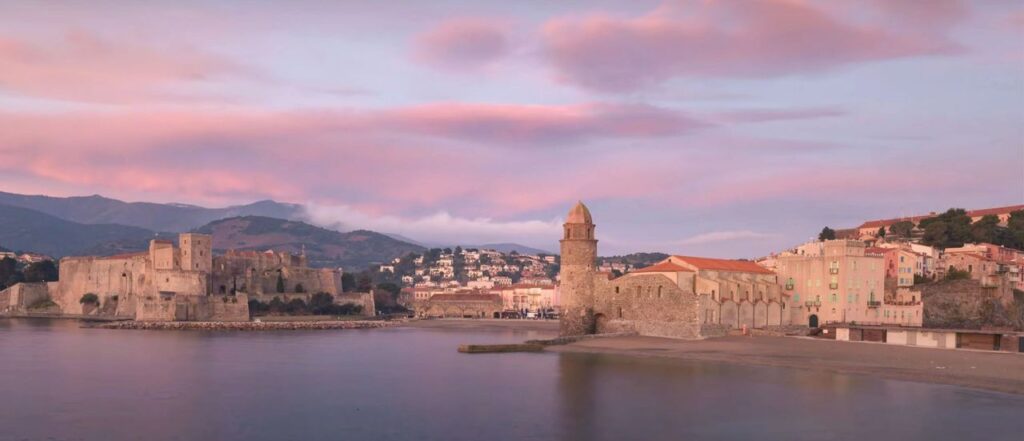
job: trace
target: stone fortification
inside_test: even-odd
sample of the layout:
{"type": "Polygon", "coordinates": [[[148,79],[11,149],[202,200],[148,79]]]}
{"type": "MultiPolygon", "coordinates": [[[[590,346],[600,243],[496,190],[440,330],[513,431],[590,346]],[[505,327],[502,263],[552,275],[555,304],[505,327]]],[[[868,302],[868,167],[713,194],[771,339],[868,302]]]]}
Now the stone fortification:
{"type": "Polygon", "coordinates": [[[41,299],[51,299],[62,314],[126,318],[144,321],[249,321],[248,302],[250,298],[261,299],[268,294],[301,297],[306,302],[313,293],[325,292],[334,296],[336,303],[352,303],[362,305],[365,315],[375,314],[372,293],[341,294],[341,269],[309,269],[305,256],[273,252],[230,252],[215,258],[212,251],[212,236],[187,232],[179,236],[178,244],[163,240],[152,240],[146,252],[100,257],[68,257],[61,260],[59,267],[59,282],[47,284],[19,284],[0,292],[0,311],[12,313],[25,312],[28,307],[41,299]]]}

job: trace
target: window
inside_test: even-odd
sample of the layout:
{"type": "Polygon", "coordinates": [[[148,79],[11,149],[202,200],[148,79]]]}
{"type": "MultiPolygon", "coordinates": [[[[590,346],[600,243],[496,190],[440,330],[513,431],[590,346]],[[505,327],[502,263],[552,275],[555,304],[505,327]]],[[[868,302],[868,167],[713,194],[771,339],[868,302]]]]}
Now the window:
{"type": "Polygon", "coordinates": [[[657,294],[659,299],[662,298],[662,286],[659,285],[657,288],[657,294]]]}
{"type": "Polygon", "coordinates": [[[835,304],[836,302],[837,304],[837,294],[833,293],[831,295],[831,303],[835,304]]]}
{"type": "Polygon", "coordinates": [[[620,292],[620,290],[619,286],[616,286],[615,288],[615,292],[616,294],[620,292]]]}
{"type": "Polygon", "coordinates": [[[798,293],[794,293],[793,297],[793,301],[796,303],[798,303],[800,300],[800,296],[798,293]]]}

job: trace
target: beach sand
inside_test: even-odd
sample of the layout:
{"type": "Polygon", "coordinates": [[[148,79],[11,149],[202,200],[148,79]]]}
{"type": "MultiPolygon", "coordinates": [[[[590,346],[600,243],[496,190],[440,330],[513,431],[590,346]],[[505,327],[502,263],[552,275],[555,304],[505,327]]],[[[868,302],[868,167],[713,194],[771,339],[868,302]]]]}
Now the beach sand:
{"type": "Polygon", "coordinates": [[[890,345],[882,343],[850,342],[792,337],[744,337],[736,336],[696,341],[689,341],[650,337],[631,336],[590,339],[560,346],[551,346],[545,349],[552,352],[577,352],[665,358],[682,360],[705,361],[794,368],[852,374],[860,374],[892,379],[962,386],[1015,394],[1024,394],[1024,354],[987,351],[937,349],[890,345]]]}

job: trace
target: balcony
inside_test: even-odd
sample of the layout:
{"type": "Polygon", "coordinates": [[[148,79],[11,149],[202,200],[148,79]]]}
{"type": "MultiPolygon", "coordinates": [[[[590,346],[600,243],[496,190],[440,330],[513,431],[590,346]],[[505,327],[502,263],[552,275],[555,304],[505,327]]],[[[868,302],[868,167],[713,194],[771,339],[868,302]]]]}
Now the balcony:
{"type": "Polygon", "coordinates": [[[785,286],[785,290],[790,290],[790,291],[794,289],[794,285],[792,284],[786,284],[785,286]]]}
{"type": "Polygon", "coordinates": [[[869,309],[870,308],[878,308],[881,306],[882,302],[880,301],[869,300],[867,303],[869,309]]]}
{"type": "Polygon", "coordinates": [[[819,300],[808,300],[810,301],[805,301],[805,306],[810,307],[820,307],[821,305],[821,301],[819,300]]]}
{"type": "Polygon", "coordinates": [[[837,283],[830,283],[829,286],[830,289],[838,289],[839,284],[837,283]]]}
{"type": "Polygon", "coordinates": [[[839,268],[837,267],[832,267],[829,269],[829,273],[832,274],[838,274],[839,272],[839,268]]]}

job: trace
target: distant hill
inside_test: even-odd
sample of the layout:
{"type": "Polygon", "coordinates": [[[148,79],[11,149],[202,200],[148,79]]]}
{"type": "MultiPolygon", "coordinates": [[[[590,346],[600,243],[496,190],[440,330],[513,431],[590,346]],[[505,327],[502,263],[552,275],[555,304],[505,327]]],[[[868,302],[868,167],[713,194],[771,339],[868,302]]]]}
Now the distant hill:
{"type": "Polygon", "coordinates": [[[115,224],[138,227],[154,231],[187,231],[201,226],[215,220],[246,215],[264,216],[292,220],[305,220],[305,209],[300,205],[280,203],[268,200],[245,205],[231,206],[223,208],[208,208],[183,204],[163,204],[143,202],[126,202],[96,195],[80,197],[55,197],[32,195],[24,195],[0,192],[0,204],[34,210],[62,219],[82,224],[115,224]]]}
{"type": "Polygon", "coordinates": [[[462,248],[490,249],[504,253],[508,253],[515,251],[520,254],[534,255],[539,254],[548,254],[546,255],[558,254],[553,252],[514,243],[491,243],[493,244],[471,245],[463,245],[462,248]]]}
{"type": "Polygon", "coordinates": [[[422,252],[424,247],[397,240],[386,235],[370,231],[360,230],[344,233],[318,227],[301,222],[258,216],[246,216],[217,220],[197,229],[197,232],[214,235],[214,249],[221,252],[229,249],[244,250],[261,250],[270,249],[300,253],[304,246],[311,266],[328,267],[339,266],[349,268],[363,268],[373,263],[383,263],[412,252],[422,252]]]}
{"type": "Polygon", "coordinates": [[[88,225],[65,220],[35,210],[0,204],[0,242],[7,248],[42,253],[56,258],[72,255],[106,255],[146,248],[148,240],[156,236],[153,231],[137,227],[113,224],[104,224],[88,225]]]}
{"type": "MultiPolygon", "coordinates": [[[[496,243],[475,245],[471,244],[446,244],[430,243],[412,242],[427,248],[455,248],[457,245],[464,249],[489,249],[504,253],[508,253],[515,251],[520,254],[529,255],[543,254],[550,255],[558,254],[553,252],[514,243],[496,243]]],[[[396,234],[389,234],[390,237],[397,239],[404,237],[396,234]]]]}
{"type": "Polygon", "coordinates": [[[668,254],[657,252],[651,252],[647,253],[636,253],[619,256],[598,257],[598,264],[609,263],[622,263],[629,264],[635,267],[646,267],[661,261],[669,257],[668,254]]]}

